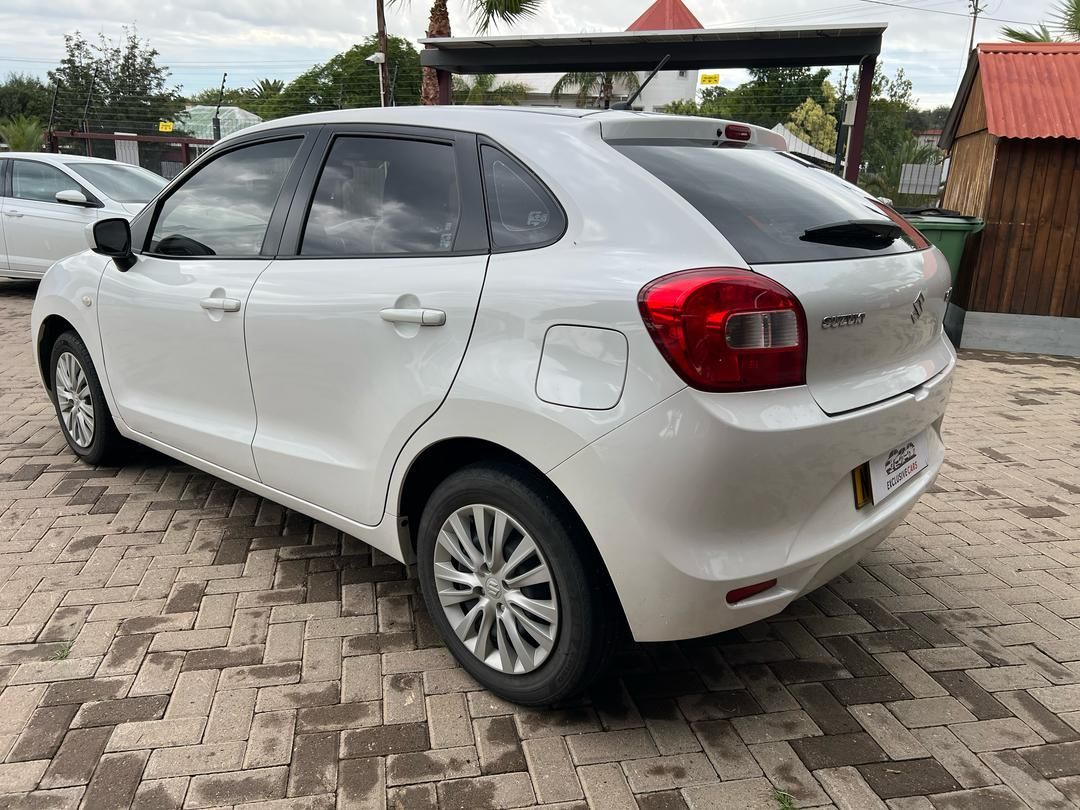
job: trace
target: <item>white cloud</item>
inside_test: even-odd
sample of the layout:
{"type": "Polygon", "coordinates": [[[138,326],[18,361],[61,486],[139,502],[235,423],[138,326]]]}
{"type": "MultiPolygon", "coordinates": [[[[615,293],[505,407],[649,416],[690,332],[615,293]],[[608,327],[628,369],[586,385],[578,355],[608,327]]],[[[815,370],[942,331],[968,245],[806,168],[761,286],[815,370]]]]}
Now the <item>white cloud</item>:
{"type": "MultiPolygon", "coordinates": [[[[62,54],[64,33],[79,29],[90,37],[100,31],[116,36],[122,25],[134,23],[173,69],[174,79],[190,91],[218,85],[222,71],[229,71],[229,85],[248,85],[260,77],[291,78],[313,64],[323,61],[374,31],[374,0],[229,0],[137,0],[4,0],[0,8],[0,74],[19,70],[43,76],[62,54]]],[[[970,20],[934,12],[965,13],[965,0],[895,0],[917,10],[907,10],[860,0],[733,0],[685,0],[705,26],[803,25],[876,21],[888,22],[882,58],[889,72],[903,66],[923,105],[950,104],[963,66],[970,20]]],[[[538,15],[513,27],[512,33],[570,33],[625,29],[648,5],[650,0],[548,0],[538,15]]],[[[428,0],[414,0],[387,9],[389,31],[414,39],[424,35],[428,14],[428,0]]],[[[1046,19],[1053,0],[996,0],[989,16],[1028,21],[1046,19]]],[[[455,33],[473,33],[464,0],[451,0],[451,15],[455,33]]],[[[996,40],[1002,23],[987,19],[979,23],[978,40],[996,40]]],[[[724,71],[724,84],[740,80],[740,71],[724,71]]]]}

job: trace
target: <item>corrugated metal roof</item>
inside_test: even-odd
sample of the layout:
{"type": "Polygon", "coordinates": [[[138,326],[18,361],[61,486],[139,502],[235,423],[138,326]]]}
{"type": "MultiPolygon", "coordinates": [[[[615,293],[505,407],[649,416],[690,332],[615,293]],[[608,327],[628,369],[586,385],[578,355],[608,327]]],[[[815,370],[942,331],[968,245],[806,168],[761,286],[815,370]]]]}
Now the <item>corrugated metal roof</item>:
{"type": "Polygon", "coordinates": [[[978,61],[987,115],[988,130],[995,136],[1014,138],[1080,138],[1080,43],[992,43],[978,45],[978,61]]]}
{"type": "Polygon", "coordinates": [[[685,30],[705,28],[697,18],[684,4],[681,0],[656,0],[637,20],[628,27],[627,31],[685,30]]]}

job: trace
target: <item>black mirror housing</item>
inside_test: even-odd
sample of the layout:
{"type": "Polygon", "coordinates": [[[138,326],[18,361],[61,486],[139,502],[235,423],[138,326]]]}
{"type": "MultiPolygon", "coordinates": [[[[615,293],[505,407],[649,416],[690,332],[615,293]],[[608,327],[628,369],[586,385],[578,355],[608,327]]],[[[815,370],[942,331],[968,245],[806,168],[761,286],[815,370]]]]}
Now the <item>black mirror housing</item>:
{"type": "Polygon", "coordinates": [[[135,262],[135,257],[131,247],[131,234],[129,221],[122,218],[111,218],[98,221],[93,226],[93,252],[113,259],[120,271],[127,271],[135,262]]]}

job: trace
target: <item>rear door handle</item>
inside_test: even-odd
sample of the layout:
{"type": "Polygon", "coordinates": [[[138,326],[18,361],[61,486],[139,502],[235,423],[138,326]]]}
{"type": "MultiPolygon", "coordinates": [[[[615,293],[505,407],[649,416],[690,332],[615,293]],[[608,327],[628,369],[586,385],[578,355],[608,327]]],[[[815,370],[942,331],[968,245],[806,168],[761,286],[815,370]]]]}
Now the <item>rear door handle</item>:
{"type": "Polygon", "coordinates": [[[200,305],[203,309],[212,311],[235,312],[239,312],[242,303],[237,299],[221,297],[208,297],[200,300],[200,305]]]}
{"type": "Polygon", "coordinates": [[[446,321],[446,314],[443,310],[424,308],[387,308],[380,310],[380,315],[383,320],[392,323],[416,324],[422,326],[443,326],[446,321]]]}
{"type": "Polygon", "coordinates": [[[11,217],[20,218],[24,216],[24,213],[14,210],[4,211],[5,215],[11,217]]]}

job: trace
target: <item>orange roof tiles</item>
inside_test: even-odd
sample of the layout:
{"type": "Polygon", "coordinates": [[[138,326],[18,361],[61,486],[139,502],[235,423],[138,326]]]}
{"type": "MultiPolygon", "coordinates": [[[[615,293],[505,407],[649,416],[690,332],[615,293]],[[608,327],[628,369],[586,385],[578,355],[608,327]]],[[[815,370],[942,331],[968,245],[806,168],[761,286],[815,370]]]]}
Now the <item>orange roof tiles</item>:
{"type": "Polygon", "coordinates": [[[987,129],[995,136],[1013,138],[1080,138],[1080,43],[987,43],[978,45],[978,62],[987,115],[987,129]]]}
{"type": "Polygon", "coordinates": [[[704,27],[681,0],[656,0],[637,20],[629,26],[628,31],[655,31],[700,29],[704,27]]]}

